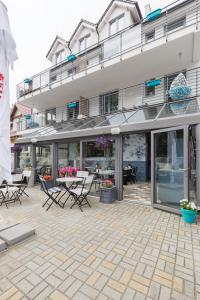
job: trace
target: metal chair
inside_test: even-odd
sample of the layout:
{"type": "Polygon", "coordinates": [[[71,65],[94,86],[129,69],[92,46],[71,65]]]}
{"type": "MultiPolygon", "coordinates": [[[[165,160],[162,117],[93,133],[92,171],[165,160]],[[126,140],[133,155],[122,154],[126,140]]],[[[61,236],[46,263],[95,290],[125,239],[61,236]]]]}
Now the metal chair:
{"type": "Polygon", "coordinates": [[[63,208],[63,206],[59,201],[61,198],[58,199],[58,198],[62,191],[59,187],[55,187],[51,184],[50,184],[41,176],[39,176],[39,178],[41,185],[43,191],[47,196],[48,197],[42,207],[43,207],[47,204],[48,204],[48,208],[46,210],[48,211],[54,202],[57,206],[58,205],[63,208]],[[51,203],[49,205],[48,202],[50,199],[51,203]]]}
{"type": "Polygon", "coordinates": [[[72,195],[74,202],[70,208],[71,208],[76,205],[78,205],[78,206],[83,213],[82,206],[87,205],[90,207],[92,207],[91,206],[87,198],[88,194],[90,193],[91,189],[93,183],[94,175],[89,175],[89,176],[84,178],[82,184],[83,185],[76,188],[70,189],[70,194],[72,195]]]}
{"type": "Polygon", "coordinates": [[[0,188],[0,205],[1,207],[4,203],[8,209],[8,203],[11,203],[19,201],[21,205],[20,195],[21,196],[19,187],[15,186],[9,186],[7,183],[2,185],[2,183],[1,181],[0,188]]]}

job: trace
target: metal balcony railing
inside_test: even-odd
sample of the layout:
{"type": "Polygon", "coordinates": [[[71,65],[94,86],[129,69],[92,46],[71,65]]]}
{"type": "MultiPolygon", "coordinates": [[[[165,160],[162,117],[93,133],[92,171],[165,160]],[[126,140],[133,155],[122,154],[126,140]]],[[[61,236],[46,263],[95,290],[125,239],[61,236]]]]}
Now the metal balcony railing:
{"type": "MultiPolygon", "coordinates": [[[[150,81],[118,90],[108,94],[100,95],[87,99],[82,98],[78,101],[72,102],[69,106],[69,103],[61,107],[56,107],[49,109],[44,112],[35,113],[30,116],[24,116],[18,120],[17,131],[48,126],[52,131],[52,127],[59,127],[61,123],[69,124],[73,129],[81,125],[87,129],[87,124],[91,124],[95,125],[96,121],[100,122],[113,116],[116,112],[137,110],[142,107],[150,107],[149,112],[157,114],[159,107],[163,107],[163,104],[166,104],[165,108],[162,112],[159,117],[165,117],[165,115],[171,116],[175,115],[172,109],[170,112],[174,102],[170,97],[169,90],[172,82],[178,74],[183,73],[186,77],[188,86],[192,89],[191,93],[187,99],[182,99],[191,103],[188,107],[187,113],[192,113],[199,112],[198,104],[200,103],[200,68],[196,68],[189,70],[180,70],[179,72],[164,76],[163,78],[158,77],[154,79],[156,86],[148,86],[150,81]]],[[[116,118],[116,122],[119,122],[118,118],[116,118]]]]}
{"type": "Polygon", "coordinates": [[[142,20],[140,24],[131,26],[112,36],[104,40],[103,40],[87,49],[83,52],[76,54],[77,59],[73,62],[67,62],[66,60],[38,74],[31,77],[27,83],[22,82],[17,85],[17,98],[20,99],[27,95],[32,96],[36,93],[40,93],[49,88],[53,88],[55,84],[62,84],[66,83],[68,79],[76,79],[78,74],[83,73],[83,75],[87,75],[91,69],[98,66],[101,68],[105,67],[106,62],[116,57],[120,57],[124,54],[138,48],[143,48],[148,44],[152,43],[162,38],[169,39],[170,35],[191,26],[195,26],[196,30],[200,25],[200,4],[198,0],[188,1],[184,3],[180,0],[179,0],[161,10],[164,11],[159,18],[154,21],[148,23],[146,19],[142,20]]]}

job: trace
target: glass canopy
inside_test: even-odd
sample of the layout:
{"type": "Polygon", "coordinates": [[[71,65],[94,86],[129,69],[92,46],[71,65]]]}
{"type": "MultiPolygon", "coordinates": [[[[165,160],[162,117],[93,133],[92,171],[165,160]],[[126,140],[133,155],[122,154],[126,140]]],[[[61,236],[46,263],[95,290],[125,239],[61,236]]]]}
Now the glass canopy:
{"type": "MultiPolygon", "coordinates": [[[[190,98],[190,99],[173,102],[168,102],[160,104],[140,107],[137,109],[131,110],[121,111],[108,115],[99,116],[93,117],[77,120],[68,121],[60,123],[56,123],[50,126],[40,128],[30,132],[28,132],[21,137],[23,138],[28,138],[32,139],[34,137],[49,136],[50,140],[53,135],[60,133],[76,132],[86,129],[95,129],[103,127],[122,126],[126,124],[142,123],[148,121],[153,121],[157,119],[173,117],[177,117],[182,115],[195,114],[200,112],[199,104],[200,104],[197,98],[190,98]]],[[[92,130],[91,133],[92,136],[92,130]]]]}

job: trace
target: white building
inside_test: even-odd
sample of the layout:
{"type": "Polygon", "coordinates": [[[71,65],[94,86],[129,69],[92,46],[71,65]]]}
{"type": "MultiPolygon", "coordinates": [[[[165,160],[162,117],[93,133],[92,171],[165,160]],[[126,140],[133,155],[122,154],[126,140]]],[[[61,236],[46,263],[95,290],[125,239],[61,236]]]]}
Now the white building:
{"type": "Polygon", "coordinates": [[[47,54],[47,59],[51,61],[52,67],[36,75],[26,79],[17,86],[17,96],[19,102],[33,109],[34,113],[31,118],[33,128],[26,129],[26,122],[18,142],[26,147],[32,147],[32,163],[35,168],[46,165],[50,166],[54,179],[57,175],[57,170],[69,163],[75,167],[86,168],[94,171],[96,164],[102,169],[112,170],[110,177],[115,183],[118,191],[118,198],[123,200],[123,185],[135,177],[138,182],[151,181],[152,199],[152,206],[176,211],[180,199],[189,197],[200,203],[200,194],[198,190],[199,159],[196,155],[196,145],[200,143],[198,134],[200,119],[199,109],[200,75],[200,2],[195,0],[177,1],[164,8],[160,8],[143,18],[137,2],[130,0],[113,0],[96,24],[82,19],[67,42],[57,35],[47,54]],[[185,76],[190,93],[181,96],[175,103],[170,91],[171,83],[181,73],[185,76]],[[96,137],[103,135],[107,137],[112,136],[113,143],[103,152],[96,147],[96,137]],[[127,166],[131,166],[132,174],[127,173],[127,166]]]}

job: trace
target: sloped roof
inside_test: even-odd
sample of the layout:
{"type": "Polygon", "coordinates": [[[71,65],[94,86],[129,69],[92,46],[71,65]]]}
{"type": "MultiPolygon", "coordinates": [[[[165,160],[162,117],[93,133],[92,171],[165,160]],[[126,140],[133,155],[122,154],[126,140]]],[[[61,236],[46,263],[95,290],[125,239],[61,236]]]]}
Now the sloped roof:
{"type": "Polygon", "coordinates": [[[54,40],[46,56],[48,58],[52,51],[55,44],[58,42],[62,43],[64,46],[68,47],[69,42],[64,39],[58,35],[57,35],[54,40]]]}
{"type": "Polygon", "coordinates": [[[17,111],[17,109],[20,113],[19,117],[20,116],[23,116],[29,114],[33,113],[32,112],[31,108],[28,107],[18,103],[15,103],[11,109],[10,118],[11,120],[14,119],[15,115],[17,111]]]}
{"type": "Polygon", "coordinates": [[[76,28],[72,34],[70,39],[69,42],[69,43],[71,42],[78,31],[82,24],[85,24],[89,26],[87,27],[92,27],[96,29],[96,24],[84,19],[81,19],[76,28]]]}
{"type": "Polygon", "coordinates": [[[105,11],[104,12],[100,19],[99,20],[97,24],[97,28],[98,27],[104,18],[111,8],[114,2],[118,2],[125,3],[133,5],[135,5],[136,8],[140,18],[141,19],[143,18],[140,8],[137,1],[127,0],[112,0],[105,11]]]}

